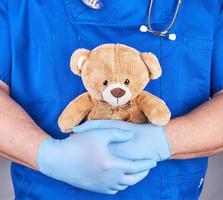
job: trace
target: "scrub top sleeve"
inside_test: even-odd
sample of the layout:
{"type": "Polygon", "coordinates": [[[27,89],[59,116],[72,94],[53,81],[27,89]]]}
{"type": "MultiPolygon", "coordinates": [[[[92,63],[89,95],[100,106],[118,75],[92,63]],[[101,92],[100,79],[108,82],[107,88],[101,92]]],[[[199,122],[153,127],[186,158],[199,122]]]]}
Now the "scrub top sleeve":
{"type": "Polygon", "coordinates": [[[212,57],[212,61],[211,78],[211,96],[212,96],[219,92],[223,90],[223,12],[222,12],[219,18],[216,29],[215,33],[213,50],[212,57]]]}
{"type": "Polygon", "coordinates": [[[2,0],[0,0],[0,80],[10,86],[11,68],[11,51],[10,32],[8,16],[8,12],[6,3],[2,0]]]}

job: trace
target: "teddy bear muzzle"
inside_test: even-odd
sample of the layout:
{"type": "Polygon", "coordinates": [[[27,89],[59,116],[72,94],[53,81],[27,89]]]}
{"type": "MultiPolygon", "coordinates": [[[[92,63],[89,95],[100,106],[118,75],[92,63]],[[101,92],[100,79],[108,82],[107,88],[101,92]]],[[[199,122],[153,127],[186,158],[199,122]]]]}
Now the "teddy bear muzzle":
{"type": "Polygon", "coordinates": [[[104,101],[113,106],[121,106],[127,103],[132,98],[132,94],[129,88],[122,84],[118,83],[115,83],[108,86],[107,87],[102,93],[103,99],[104,101]]]}

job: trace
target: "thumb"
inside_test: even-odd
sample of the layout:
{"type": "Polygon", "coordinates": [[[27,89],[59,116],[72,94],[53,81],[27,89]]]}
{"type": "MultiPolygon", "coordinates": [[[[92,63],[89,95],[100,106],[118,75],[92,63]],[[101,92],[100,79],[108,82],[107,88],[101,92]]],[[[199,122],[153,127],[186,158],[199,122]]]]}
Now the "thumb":
{"type": "Polygon", "coordinates": [[[121,130],[122,129],[103,129],[108,132],[109,132],[108,143],[113,143],[126,142],[133,138],[134,134],[134,132],[121,130]]]}

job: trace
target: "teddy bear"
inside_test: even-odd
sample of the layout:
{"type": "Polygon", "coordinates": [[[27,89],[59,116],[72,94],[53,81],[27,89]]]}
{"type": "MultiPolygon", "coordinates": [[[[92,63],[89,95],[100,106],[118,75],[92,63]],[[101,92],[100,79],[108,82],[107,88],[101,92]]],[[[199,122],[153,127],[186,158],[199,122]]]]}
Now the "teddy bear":
{"type": "Polygon", "coordinates": [[[120,44],[104,44],[97,47],[91,51],[86,49],[77,49],[72,55],[70,62],[71,71],[75,74],[81,76],[82,80],[87,92],[82,94],[75,99],[67,106],[58,119],[58,124],[61,131],[65,133],[71,132],[73,128],[79,124],[84,120],[111,119],[118,120],[122,120],[135,123],[150,123],[161,126],[167,124],[170,119],[171,115],[170,111],[164,101],[148,92],[143,90],[150,80],[158,79],[162,73],[161,67],[156,56],[150,52],[148,53],[141,53],[135,49],[126,45],[120,44]]]}

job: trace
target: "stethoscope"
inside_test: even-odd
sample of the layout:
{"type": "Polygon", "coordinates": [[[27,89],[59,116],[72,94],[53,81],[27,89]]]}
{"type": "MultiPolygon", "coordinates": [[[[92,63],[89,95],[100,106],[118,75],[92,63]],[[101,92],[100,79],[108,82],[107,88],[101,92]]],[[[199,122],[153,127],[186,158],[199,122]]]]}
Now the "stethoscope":
{"type": "MultiPolygon", "coordinates": [[[[176,35],[175,33],[169,34],[169,32],[176,22],[177,16],[179,12],[180,8],[182,4],[183,0],[178,0],[177,7],[176,7],[174,15],[172,20],[168,27],[162,31],[158,31],[153,29],[151,23],[152,10],[153,8],[154,0],[150,0],[148,15],[148,26],[145,25],[141,25],[140,27],[140,31],[143,32],[148,32],[156,36],[157,36],[169,39],[170,40],[176,40],[176,35]]],[[[93,9],[97,9],[97,10],[102,8],[103,6],[103,5],[102,1],[98,0],[82,0],[83,3],[89,7],[93,9]]]]}

